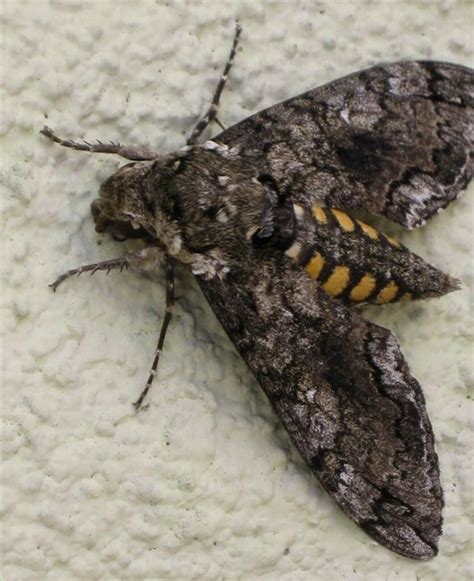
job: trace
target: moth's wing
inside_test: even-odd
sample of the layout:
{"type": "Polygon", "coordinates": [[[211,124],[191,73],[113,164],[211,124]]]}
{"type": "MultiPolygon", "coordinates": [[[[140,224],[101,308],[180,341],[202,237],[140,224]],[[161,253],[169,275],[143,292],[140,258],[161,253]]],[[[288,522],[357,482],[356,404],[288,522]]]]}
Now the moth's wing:
{"type": "Polygon", "coordinates": [[[362,319],[355,313],[324,293],[306,274],[284,259],[260,263],[255,262],[239,271],[232,270],[223,281],[216,278],[209,281],[198,278],[202,289],[222,325],[264,390],[302,456],[327,491],[350,518],[380,543],[405,556],[417,559],[428,559],[436,555],[438,539],[441,533],[443,500],[433,434],[420,385],[410,373],[397,341],[388,330],[362,319]]]}
{"type": "Polygon", "coordinates": [[[465,67],[441,62],[400,62],[370,68],[340,79],[257,113],[218,135],[216,141],[238,148],[242,156],[251,158],[258,162],[262,177],[271,181],[281,195],[310,206],[316,204],[349,209],[354,208],[383,215],[409,228],[418,226],[449,204],[468,183],[473,173],[474,125],[474,71],[465,67]]]}

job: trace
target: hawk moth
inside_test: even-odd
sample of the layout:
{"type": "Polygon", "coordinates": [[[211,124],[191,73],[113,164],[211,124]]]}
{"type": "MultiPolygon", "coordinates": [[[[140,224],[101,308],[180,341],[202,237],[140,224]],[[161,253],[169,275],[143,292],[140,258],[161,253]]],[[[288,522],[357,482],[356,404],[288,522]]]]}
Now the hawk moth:
{"type": "Polygon", "coordinates": [[[197,140],[210,122],[217,121],[218,103],[236,52],[241,27],[237,27],[232,50],[208,111],[193,130],[185,148],[163,156],[145,146],[65,141],[45,127],[41,132],[53,141],[76,150],[117,154],[131,161],[102,183],[99,198],[90,205],[97,232],[108,232],[117,240],[141,238],[144,248],[116,259],[79,267],[63,274],[51,285],[54,291],[67,277],[89,271],[131,268],[147,272],[165,263],[167,305],[150,375],[136,406],[140,407],[156,373],[174,303],[174,264],[179,263],[191,269],[219,321],[259,382],[308,466],[342,510],[373,538],[395,552],[417,560],[435,557],[442,526],[443,498],[433,434],[420,385],[411,374],[392,332],[363,319],[354,306],[439,296],[456,289],[459,282],[430,265],[396,241],[350,214],[354,209],[381,215],[408,228],[418,227],[457,197],[472,177],[474,128],[474,71],[449,63],[408,61],[375,66],[327,84],[255,114],[200,145],[197,140]]]}

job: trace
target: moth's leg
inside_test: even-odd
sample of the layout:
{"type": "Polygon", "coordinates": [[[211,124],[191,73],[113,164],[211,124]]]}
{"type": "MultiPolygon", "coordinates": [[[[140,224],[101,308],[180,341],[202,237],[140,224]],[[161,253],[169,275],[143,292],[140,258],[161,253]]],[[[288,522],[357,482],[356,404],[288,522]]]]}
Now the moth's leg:
{"type": "Polygon", "coordinates": [[[210,106],[207,112],[199,121],[196,125],[187,141],[187,145],[194,145],[203,131],[216,117],[218,109],[220,98],[229,74],[232,65],[242,28],[237,21],[233,44],[231,50],[220,79],[217,86],[210,106]]]}
{"type": "Polygon", "coordinates": [[[173,264],[170,258],[166,256],[166,306],[165,313],[161,327],[158,341],[152,365],[146,385],[136,402],[134,402],[134,406],[137,412],[139,410],[147,394],[150,389],[157,371],[158,364],[160,359],[168,327],[171,320],[175,302],[174,291],[174,273],[173,264]]]}
{"type": "Polygon", "coordinates": [[[164,252],[155,246],[150,246],[138,251],[127,254],[122,257],[91,264],[83,265],[77,268],[69,270],[58,277],[54,282],[49,285],[55,293],[59,285],[67,279],[73,276],[78,276],[85,272],[90,272],[92,276],[96,271],[104,270],[108,273],[112,270],[119,269],[122,271],[131,267],[138,271],[145,272],[153,270],[163,258],[164,252]]]}
{"type": "Polygon", "coordinates": [[[159,153],[152,150],[144,145],[124,145],[112,142],[104,143],[98,140],[97,143],[92,144],[86,141],[81,142],[77,142],[70,140],[65,140],[58,137],[49,127],[46,126],[39,132],[52,141],[62,146],[76,150],[94,153],[104,153],[115,154],[129,160],[138,161],[151,160],[159,157],[159,153]]]}

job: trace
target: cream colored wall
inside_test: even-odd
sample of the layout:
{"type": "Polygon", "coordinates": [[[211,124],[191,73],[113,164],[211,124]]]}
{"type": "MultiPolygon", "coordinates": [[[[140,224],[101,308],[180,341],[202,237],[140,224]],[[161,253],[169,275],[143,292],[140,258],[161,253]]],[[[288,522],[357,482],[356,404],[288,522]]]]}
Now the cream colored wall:
{"type": "Polygon", "coordinates": [[[116,158],[66,151],[49,143],[37,133],[45,122],[64,136],[131,142],[147,141],[164,152],[181,146],[197,117],[205,109],[228,52],[236,16],[244,28],[241,45],[222,103],[220,118],[229,125],[263,107],[373,63],[408,58],[428,58],[472,65],[472,4],[468,2],[290,2],[274,3],[78,2],[3,2],[5,89],[2,112],[3,295],[4,301],[3,452],[4,579],[214,579],[363,580],[468,579],[473,475],[467,460],[473,441],[469,389],[473,383],[471,352],[472,309],[467,286],[472,282],[472,191],[420,231],[406,233],[392,226],[388,228],[419,254],[466,282],[465,289],[439,300],[370,310],[369,316],[396,331],[413,371],[423,385],[437,441],[446,500],[444,535],[437,560],[427,563],[410,562],[380,547],[348,520],[324,494],[298,456],[256,384],[214,318],[190,275],[179,274],[177,295],[181,296],[148,409],[135,417],[130,404],[144,386],[165,304],[162,272],[146,279],[132,273],[86,276],[68,282],[53,295],[46,285],[71,266],[121,255],[124,247],[95,233],[88,207],[102,181],[121,164],[116,158]]]}

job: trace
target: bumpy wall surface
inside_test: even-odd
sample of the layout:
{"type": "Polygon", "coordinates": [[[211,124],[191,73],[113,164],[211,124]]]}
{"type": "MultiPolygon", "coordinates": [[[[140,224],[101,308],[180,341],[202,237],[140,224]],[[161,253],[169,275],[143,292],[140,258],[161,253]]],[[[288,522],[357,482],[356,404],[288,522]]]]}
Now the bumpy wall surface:
{"type": "Polygon", "coordinates": [[[5,96],[2,105],[2,158],[4,346],[3,402],[3,579],[212,579],[363,580],[468,579],[473,475],[467,462],[473,434],[469,390],[473,382],[470,333],[473,327],[468,288],[472,280],[472,189],[425,228],[409,233],[388,224],[388,230],[425,258],[463,280],[464,289],[438,300],[369,310],[368,316],[395,331],[412,369],[422,383],[436,436],[446,500],[444,533],[438,558],[428,563],[411,562],[379,546],[347,519],[324,493],[297,454],[258,387],[219,326],[189,273],[178,274],[178,305],[148,409],[135,416],[131,404],[145,383],[164,309],[163,274],[103,273],[68,281],[54,296],[47,285],[61,272],[75,265],[122,255],[124,246],[94,232],[89,206],[103,180],[121,164],[117,158],[63,150],[37,134],[45,122],[66,137],[149,143],[164,152],[180,147],[199,114],[204,111],[229,50],[235,18],[244,26],[241,44],[222,103],[220,118],[227,126],[268,105],[368,65],[405,58],[428,58],[472,65],[472,4],[468,2],[290,2],[276,3],[58,1],[3,2],[2,19],[5,96]]]}

